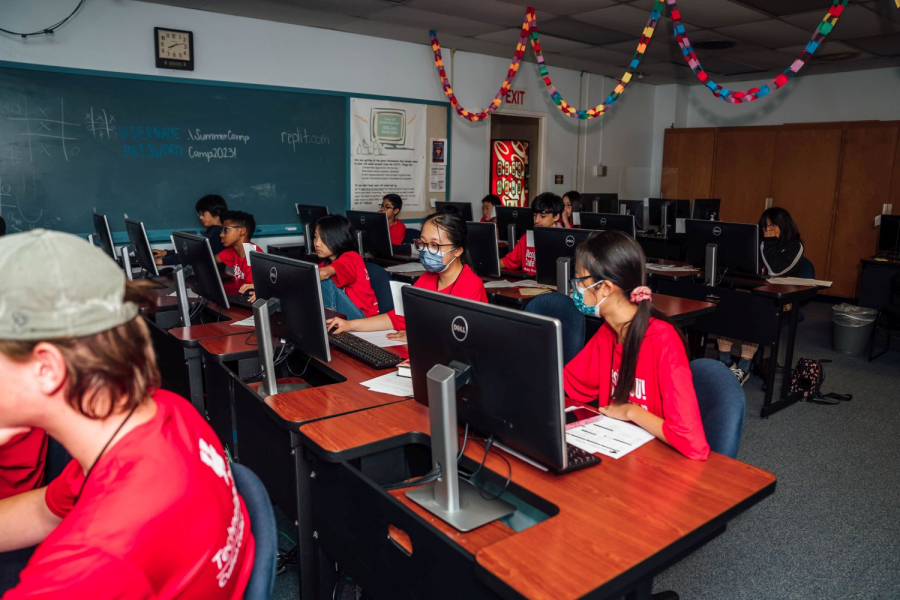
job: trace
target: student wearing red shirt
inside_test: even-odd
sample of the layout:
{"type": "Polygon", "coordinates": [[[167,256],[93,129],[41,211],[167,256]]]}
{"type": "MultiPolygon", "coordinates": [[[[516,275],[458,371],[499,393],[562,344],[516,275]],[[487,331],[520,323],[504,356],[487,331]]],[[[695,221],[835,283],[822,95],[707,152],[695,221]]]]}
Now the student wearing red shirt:
{"type": "Polygon", "coordinates": [[[4,596],[4,600],[39,597],[104,598],[241,598],[252,571],[255,547],[246,507],[235,486],[225,452],[206,420],[184,398],[158,389],[160,379],[148,330],[139,312],[139,303],[147,300],[138,283],[126,282],[123,272],[99,251],[73,235],[39,229],[0,240],[0,264],[5,274],[4,302],[0,304],[0,380],[11,383],[0,388],[0,444],[26,428],[39,427],[61,443],[74,459],[50,485],[0,501],[0,553],[40,544],[21,573],[19,584],[4,596]],[[47,264],[60,276],[46,278],[47,264]]]}
{"type": "Polygon", "coordinates": [[[346,217],[339,215],[328,215],[319,220],[316,225],[314,243],[316,255],[324,261],[319,264],[324,306],[345,315],[350,319],[357,319],[374,316],[379,313],[378,304],[364,261],[357,251],[350,222],[346,217]]]}
{"type": "Polygon", "coordinates": [[[498,196],[494,194],[487,194],[482,200],[482,216],[481,221],[482,223],[491,222],[497,223],[495,207],[502,206],[502,202],[498,196]]]}
{"type": "MultiPolygon", "coordinates": [[[[536,275],[535,252],[532,232],[526,232],[518,241],[515,246],[502,260],[502,268],[509,271],[522,271],[527,275],[532,276],[536,275]]],[[[546,192],[536,196],[531,205],[533,213],[535,227],[557,227],[563,211],[563,200],[558,196],[550,192],[546,192]]]]}
{"type": "Polygon", "coordinates": [[[581,195],[578,191],[572,190],[563,195],[563,203],[564,207],[561,219],[561,223],[564,228],[581,228],[580,224],[575,224],[575,215],[582,211],[581,195]]]}
{"type": "Polygon", "coordinates": [[[216,261],[225,265],[234,278],[223,282],[225,293],[231,295],[244,292],[249,284],[253,283],[252,271],[245,250],[244,244],[250,244],[252,251],[262,252],[261,248],[251,242],[252,235],[256,226],[255,219],[248,213],[240,211],[227,211],[222,218],[223,224],[220,236],[225,249],[216,256],[216,261]]]}
{"type": "Polygon", "coordinates": [[[636,241],[621,232],[607,231],[594,235],[577,247],[573,299],[583,312],[604,318],[604,324],[578,355],[564,368],[564,388],[570,404],[580,405],[599,399],[599,412],[608,417],[633,422],[691,459],[705,460],[710,452],[701,420],[691,372],[682,338],[677,329],[650,304],[650,289],[645,286],[645,255],[636,241]]]}
{"type": "Polygon", "coordinates": [[[399,220],[399,215],[402,209],[402,199],[399,195],[391,193],[384,196],[378,211],[387,214],[391,244],[395,246],[403,244],[406,232],[406,225],[399,220]]]}
{"type": "MultiPolygon", "coordinates": [[[[476,301],[487,302],[487,295],[482,281],[468,266],[466,223],[459,214],[446,212],[431,214],[423,223],[422,237],[414,243],[420,254],[420,261],[427,272],[416,280],[414,286],[476,301]]],[[[340,333],[348,331],[381,331],[394,329],[396,333],[387,335],[390,339],[406,340],[405,319],[393,311],[370,318],[350,321],[338,318],[330,319],[327,324],[331,333],[340,333]]]]}

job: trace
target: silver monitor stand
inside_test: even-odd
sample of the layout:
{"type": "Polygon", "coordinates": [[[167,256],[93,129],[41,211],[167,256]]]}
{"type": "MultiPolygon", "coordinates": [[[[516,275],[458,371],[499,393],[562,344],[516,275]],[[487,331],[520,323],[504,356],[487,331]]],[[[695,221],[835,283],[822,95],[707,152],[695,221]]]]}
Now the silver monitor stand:
{"type": "Polygon", "coordinates": [[[279,393],[306,389],[310,386],[303,384],[278,384],[275,370],[270,315],[280,309],[280,300],[276,298],[271,298],[266,300],[258,299],[253,305],[253,312],[260,362],[263,369],[263,381],[261,387],[261,397],[273,396],[279,393]]]}

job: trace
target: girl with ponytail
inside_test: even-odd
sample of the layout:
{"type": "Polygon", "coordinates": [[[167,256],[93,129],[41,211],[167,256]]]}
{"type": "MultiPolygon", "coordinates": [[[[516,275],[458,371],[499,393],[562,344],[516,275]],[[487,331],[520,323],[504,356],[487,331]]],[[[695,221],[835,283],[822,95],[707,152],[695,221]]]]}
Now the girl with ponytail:
{"type": "Polygon", "coordinates": [[[599,411],[606,416],[635,423],[691,459],[706,460],[709,449],[701,421],[690,369],[682,337],[676,327],[651,304],[651,292],[645,285],[645,256],[639,245],[630,237],[620,232],[606,231],[592,236],[577,247],[573,298],[582,311],[603,318],[605,323],[585,347],[564,369],[564,385],[569,404],[579,405],[599,399],[599,411]]]}

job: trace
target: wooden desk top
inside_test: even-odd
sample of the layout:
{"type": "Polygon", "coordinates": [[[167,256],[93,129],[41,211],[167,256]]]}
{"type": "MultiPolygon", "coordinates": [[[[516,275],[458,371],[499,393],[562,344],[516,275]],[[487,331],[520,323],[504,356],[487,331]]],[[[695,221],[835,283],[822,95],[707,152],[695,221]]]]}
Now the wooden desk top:
{"type": "MultiPolygon", "coordinates": [[[[664,567],[662,553],[687,550],[708,535],[710,527],[718,527],[775,491],[775,478],[773,474],[715,453],[705,462],[691,461],[656,439],[619,460],[604,457],[601,465],[561,476],[542,471],[508,454],[514,483],[556,505],[560,513],[517,534],[498,521],[465,534],[456,531],[398,493],[393,497],[476,557],[477,569],[484,569],[527,598],[575,598],[600,589],[613,594],[651,569],[664,567]]],[[[428,409],[412,400],[302,425],[301,434],[314,451],[341,461],[368,453],[364,446],[399,436],[420,436],[429,432],[428,409]]],[[[485,466],[505,476],[506,464],[492,452],[485,466]]],[[[480,443],[469,443],[465,455],[479,463],[485,450],[480,443]]]]}
{"type": "Polygon", "coordinates": [[[206,308],[221,315],[221,320],[217,322],[170,329],[169,334],[176,339],[182,342],[198,341],[209,338],[242,334],[247,334],[253,332],[253,328],[234,326],[233,322],[242,320],[252,315],[252,311],[246,308],[234,306],[227,309],[213,303],[209,303],[206,308]]]}
{"type": "Polygon", "coordinates": [[[889,267],[896,268],[900,267],[900,260],[896,259],[886,258],[874,257],[861,259],[861,263],[864,265],[875,266],[889,267]]]}

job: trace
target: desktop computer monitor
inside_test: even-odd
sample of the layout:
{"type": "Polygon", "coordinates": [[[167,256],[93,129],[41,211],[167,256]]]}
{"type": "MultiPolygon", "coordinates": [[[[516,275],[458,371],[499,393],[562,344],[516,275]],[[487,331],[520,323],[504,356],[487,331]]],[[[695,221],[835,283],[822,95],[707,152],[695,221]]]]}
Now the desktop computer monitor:
{"type": "Polygon", "coordinates": [[[583,207],[583,211],[588,211],[596,213],[614,213],[618,212],[618,193],[584,193],[580,196],[583,207]]]}
{"type": "Polygon", "coordinates": [[[561,325],[558,320],[407,286],[402,291],[407,330],[408,348],[411,357],[413,386],[415,399],[424,405],[428,400],[428,372],[437,365],[466,370],[466,383],[456,391],[458,423],[469,425],[470,431],[502,443],[552,468],[565,469],[567,462],[562,374],[561,325]]]}
{"type": "Polygon", "coordinates": [[[190,266],[192,270],[192,274],[184,278],[187,286],[200,297],[226,308],[230,306],[226,295],[215,259],[207,238],[184,232],[172,232],[172,239],[174,248],[183,267],[190,266]]]}
{"type": "Polygon", "coordinates": [[[300,222],[303,226],[309,225],[314,230],[317,221],[323,217],[329,214],[328,208],[324,206],[307,205],[299,204],[295,204],[295,206],[300,222]]]}
{"type": "Polygon", "coordinates": [[[107,217],[105,214],[93,213],[93,219],[94,229],[97,235],[101,249],[111,257],[114,261],[119,262],[115,254],[115,249],[107,217]]]}
{"type": "Polygon", "coordinates": [[[159,273],[155,260],[143,222],[137,221],[129,218],[125,218],[126,231],[139,265],[150,277],[157,277],[159,273]]]}
{"type": "Polygon", "coordinates": [[[648,198],[648,226],[662,229],[662,207],[667,206],[667,220],[670,231],[674,232],[676,224],[676,219],[686,219],[691,217],[691,205],[690,200],[662,199],[656,198],[648,198]]]}
{"type": "Polygon", "coordinates": [[[354,230],[363,234],[363,250],[374,255],[385,257],[392,257],[393,253],[387,217],[386,213],[351,210],[347,210],[346,215],[354,230]]]}
{"type": "Polygon", "coordinates": [[[528,207],[513,207],[497,206],[496,209],[498,235],[500,239],[508,242],[511,248],[525,232],[534,229],[534,220],[533,211],[528,207]],[[508,240],[507,231],[510,224],[516,225],[516,235],[517,239],[512,240],[508,240]]]}
{"type": "Polygon", "coordinates": [[[256,295],[258,299],[271,301],[276,299],[280,302],[274,309],[270,306],[271,335],[285,340],[302,353],[326,362],[331,361],[318,265],[281,256],[256,252],[250,252],[250,258],[256,295]]]}
{"type": "Polygon", "coordinates": [[[435,206],[436,212],[446,212],[447,208],[452,207],[456,209],[466,222],[474,221],[471,204],[467,202],[435,202],[435,206]]]}
{"type": "Polygon", "coordinates": [[[645,204],[643,200],[619,200],[619,215],[632,215],[635,220],[635,226],[637,230],[645,230],[647,227],[646,221],[644,217],[645,213],[645,204]]]}
{"type": "Polygon", "coordinates": [[[690,219],[720,221],[720,207],[721,199],[715,199],[707,198],[705,199],[695,199],[693,203],[690,219]]]}
{"type": "Polygon", "coordinates": [[[466,222],[468,239],[467,246],[471,269],[479,276],[487,276],[500,277],[499,255],[496,224],[492,223],[466,222]]]}
{"type": "Polygon", "coordinates": [[[896,254],[900,251],[900,216],[894,215],[881,215],[878,249],[881,252],[896,254]]]}
{"type": "MultiPolygon", "coordinates": [[[[596,231],[588,229],[566,229],[547,227],[534,227],[534,236],[536,279],[538,283],[553,285],[557,284],[557,258],[568,257],[574,259],[577,245],[588,239],[596,231]]],[[[574,263],[570,271],[571,276],[574,276],[574,263]]]]}
{"type": "Polygon", "coordinates": [[[612,231],[620,231],[625,233],[633,238],[636,236],[635,219],[633,215],[606,214],[586,213],[581,213],[581,226],[586,229],[612,231]]]}
{"type": "Polygon", "coordinates": [[[688,219],[686,223],[686,262],[699,267],[705,267],[707,244],[718,244],[718,269],[728,268],[737,274],[758,276],[760,272],[759,263],[760,254],[758,225],[754,224],[721,222],[688,219]]]}

